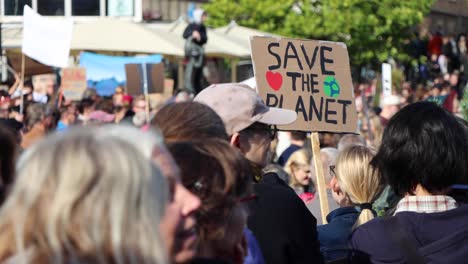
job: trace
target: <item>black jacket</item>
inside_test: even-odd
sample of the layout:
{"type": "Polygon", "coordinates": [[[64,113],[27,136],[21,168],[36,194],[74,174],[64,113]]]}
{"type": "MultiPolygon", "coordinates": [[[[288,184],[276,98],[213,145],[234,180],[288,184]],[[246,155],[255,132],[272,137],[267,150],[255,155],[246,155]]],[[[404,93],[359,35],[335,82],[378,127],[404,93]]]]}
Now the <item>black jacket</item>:
{"type": "Polygon", "coordinates": [[[249,202],[250,214],[248,220],[248,227],[252,230],[260,245],[266,263],[271,264],[321,263],[320,246],[317,238],[316,223],[316,219],[306,207],[304,203],[291,188],[274,173],[268,173],[263,176],[262,182],[254,184],[254,191],[258,197],[249,202]]]}
{"type": "Polygon", "coordinates": [[[188,25],[184,31],[183,36],[184,39],[186,39],[190,37],[194,31],[198,31],[200,34],[201,39],[198,41],[194,39],[193,41],[200,46],[205,44],[206,43],[208,38],[207,37],[206,29],[205,25],[201,24],[192,23],[188,25]]]}

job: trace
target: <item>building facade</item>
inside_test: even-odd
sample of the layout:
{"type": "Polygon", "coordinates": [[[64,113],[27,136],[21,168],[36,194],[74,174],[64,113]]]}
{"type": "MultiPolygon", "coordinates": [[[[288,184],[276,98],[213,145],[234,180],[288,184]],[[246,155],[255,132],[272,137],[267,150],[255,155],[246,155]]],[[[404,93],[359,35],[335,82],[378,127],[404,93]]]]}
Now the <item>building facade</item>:
{"type": "Polygon", "coordinates": [[[431,32],[439,32],[445,35],[456,35],[462,33],[468,34],[468,0],[438,0],[433,6],[430,13],[424,20],[421,24],[421,29],[431,32]]]}

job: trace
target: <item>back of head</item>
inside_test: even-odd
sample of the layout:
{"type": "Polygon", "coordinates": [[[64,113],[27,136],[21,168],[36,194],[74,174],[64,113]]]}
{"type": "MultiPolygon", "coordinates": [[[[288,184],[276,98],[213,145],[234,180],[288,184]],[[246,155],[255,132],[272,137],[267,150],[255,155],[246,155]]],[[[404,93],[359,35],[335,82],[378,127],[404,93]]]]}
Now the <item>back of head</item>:
{"type": "Polygon", "coordinates": [[[203,141],[179,142],[168,145],[169,149],[181,171],[182,181],[184,186],[201,199],[202,205],[197,214],[197,223],[199,223],[199,232],[201,244],[211,243],[222,240],[225,235],[225,224],[234,207],[240,199],[251,193],[251,169],[247,160],[236,150],[230,146],[228,142],[218,139],[204,139],[203,141]]]}
{"type": "Polygon", "coordinates": [[[432,194],[445,194],[449,187],[458,181],[457,177],[466,177],[468,170],[468,138],[465,127],[452,115],[442,108],[431,102],[418,102],[405,107],[390,120],[384,132],[380,149],[372,163],[393,188],[398,195],[413,194],[418,184],[432,194]]]}
{"type": "Polygon", "coordinates": [[[302,131],[292,131],[291,134],[291,139],[294,140],[301,141],[305,141],[307,138],[307,133],[302,131]]]}
{"type": "Polygon", "coordinates": [[[197,140],[212,138],[216,138],[228,141],[228,136],[222,120],[209,106],[196,102],[182,102],[167,105],[158,112],[153,120],[153,124],[157,126],[161,131],[166,141],[171,142],[197,140]]]}
{"type": "Polygon", "coordinates": [[[379,176],[375,169],[369,164],[375,154],[375,151],[367,147],[360,145],[351,145],[339,153],[336,162],[336,177],[342,192],[346,194],[351,203],[357,205],[361,205],[361,213],[354,227],[356,227],[365,223],[373,218],[372,208],[371,205],[381,190],[382,184],[379,176]]]}
{"type": "Polygon", "coordinates": [[[87,128],[56,134],[29,149],[21,158],[18,164],[18,176],[12,191],[0,212],[0,258],[2,262],[12,257],[20,258],[22,263],[44,263],[49,262],[62,263],[78,262],[90,256],[107,263],[164,263],[167,259],[159,233],[158,226],[168,200],[168,187],[160,172],[131,144],[123,140],[99,135],[95,129],[87,128]]]}
{"type": "Polygon", "coordinates": [[[53,109],[49,106],[45,104],[39,103],[36,103],[32,104],[27,107],[26,118],[26,126],[29,131],[35,124],[42,122],[46,117],[53,115],[53,109]]]}
{"type": "Polygon", "coordinates": [[[82,99],[89,99],[93,100],[96,99],[97,95],[97,91],[96,90],[92,88],[89,88],[85,90],[82,95],[82,99]]]}
{"type": "Polygon", "coordinates": [[[343,135],[339,141],[338,144],[337,149],[338,147],[338,151],[341,151],[347,147],[351,145],[361,145],[365,146],[366,144],[366,143],[363,137],[359,135],[351,134],[345,134],[347,135],[343,135]]]}

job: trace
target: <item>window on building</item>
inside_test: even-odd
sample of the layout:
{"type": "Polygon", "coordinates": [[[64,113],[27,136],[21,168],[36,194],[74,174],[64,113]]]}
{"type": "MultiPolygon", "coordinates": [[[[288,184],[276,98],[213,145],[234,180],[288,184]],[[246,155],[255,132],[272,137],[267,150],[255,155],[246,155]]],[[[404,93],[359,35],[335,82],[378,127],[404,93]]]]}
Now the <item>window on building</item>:
{"type": "Polygon", "coordinates": [[[110,16],[122,17],[127,16],[133,16],[134,14],[134,0],[106,0],[107,6],[107,15],[110,16]]]}
{"type": "Polygon", "coordinates": [[[99,16],[100,14],[100,4],[101,0],[72,0],[72,15],[75,16],[99,16]]]}
{"type": "Polygon", "coordinates": [[[37,11],[40,15],[49,16],[64,16],[65,14],[65,0],[37,0],[37,5],[38,9],[37,11]]]}
{"type": "Polygon", "coordinates": [[[23,9],[24,5],[30,5],[28,6],[32,7],[32,0],[6,0],[8,1],[4,1],[5,9],[5,15],[10,16],[19,16],[23,15],[23,9]]]}

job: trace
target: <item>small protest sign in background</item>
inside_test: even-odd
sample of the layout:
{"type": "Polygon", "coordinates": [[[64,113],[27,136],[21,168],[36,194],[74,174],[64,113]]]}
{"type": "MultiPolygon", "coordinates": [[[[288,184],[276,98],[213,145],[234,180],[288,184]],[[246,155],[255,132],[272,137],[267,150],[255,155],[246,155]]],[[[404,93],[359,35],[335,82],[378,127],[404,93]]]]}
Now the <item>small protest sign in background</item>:
{"type": "Polygon", "coordinates": [[[146,65],[147,71],[147,85],[149,94],[154,93],[164,93],[164,63],[156,63],[158,64],[125,64],[127,93],[130,94],[144,94],[143,88],[144,84],[144,78],[143,69],[144,65],[146,65]]]}
{"type": "Polygon", "coordinates": [[[299,119],[294,123],[280,128],[287,130],[345,132],[355,133],[357,126],[357,117],[347,49],[345,43],[268,37],[251,37],[251,47],[258,92],[268,106],[296,110],[299,119]]]}
{"type": "Polygon", "coordinates": [[[73,100],[81,100],[83,92],[87,89],[86,72],[86,68],[76,67],[72,67],[68,68],[64,68],[62,71],[62,76],[61,87],[63,94],[66,99],[73,100]]]}
{"type": "Polygon", "coordinates": [[[392,80],[391,76],[392,72],[391,65],[387,63],[383,63],[382,66],[382,82],[383,94],[384,96],[388,96],[392,95],[392,80]]]}

